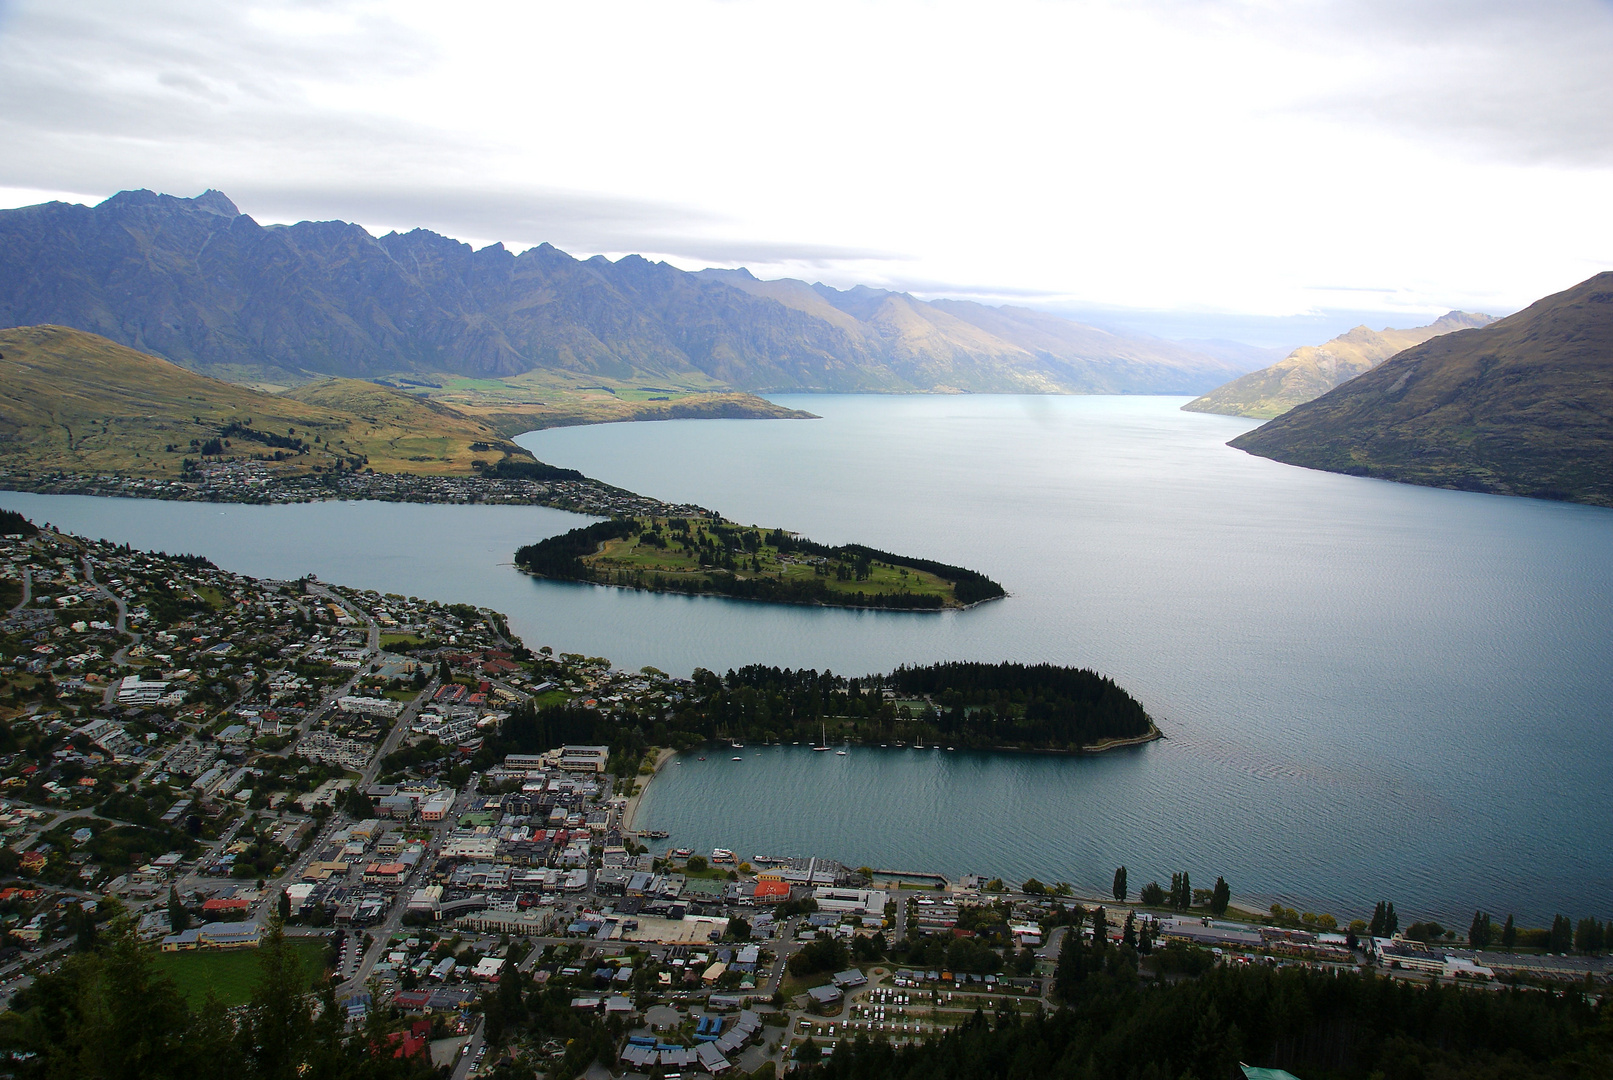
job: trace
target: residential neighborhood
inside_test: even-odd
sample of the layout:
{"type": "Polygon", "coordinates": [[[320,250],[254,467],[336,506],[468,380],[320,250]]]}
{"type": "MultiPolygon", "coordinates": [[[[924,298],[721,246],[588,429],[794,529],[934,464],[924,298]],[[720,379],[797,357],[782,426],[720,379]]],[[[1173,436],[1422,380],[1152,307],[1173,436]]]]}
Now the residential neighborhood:
{"type": "Polygon", "coordinates": [[[0,834],[0,997],[7,1001],[122,910],[174,972],[206,971],[279,935],[298,944],[354,1024],[383,1020],[396,1053],[422,1054],[457,1078],[514,1066],[552,1076],[608,1066],[616,1075],[782,1071],[860,1035],[908,1043],[966,1022],[976,1012],[1029,1014],[1048,1007],[1066,938],[1143,963],[1293,966],[1482,985],[1609,979],[1604,958],[1485,951],[1317,924],[1274,906],[1271,917],[1129,898],[1078,898],[1069,887],[854,867],[809,852],[778,855],[683,848],[675,837],[633,829],[634,805],[670,751],[646,740],[646,722],[699,703],[700,684],[653,670],[622,672],[603,659],[524,646],[495,611],[318,582],[254,580],[193,557],[156,554],[45,530],[0,538],[0,834]],[[505,995],[552,1011],[516,1031],[499,1002],[505,995]],[[612,742],[549,740],[560,729],[617,733],[612,742]]]}

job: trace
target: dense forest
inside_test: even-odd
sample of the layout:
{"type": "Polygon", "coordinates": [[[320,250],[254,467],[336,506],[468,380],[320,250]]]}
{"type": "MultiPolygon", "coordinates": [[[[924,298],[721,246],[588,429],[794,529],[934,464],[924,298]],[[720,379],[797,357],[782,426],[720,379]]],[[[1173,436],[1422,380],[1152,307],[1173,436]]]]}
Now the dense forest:
{"type": "Polygon", "coordinates": [[[632,754],[649,745],[687,747],[714,740],[773,741],[861,740],[867,742],[940,742],[960,748],[1004,747],[1068,751],[1105,740],[1144,737],[1152,728],[1140,704],[1113,681],[1090,671],[1046,665],[943,664],[926,667],[905,667],[887,675],[849,678],[809,669],[793,670],[754,665],[720,675],[699,668],[684,699],[658,711],[616,715],[577,706],[517,707],[496,734],[486,739],[477,759],[487,764],[509,753],[539,752],[568,742],[609,744],[618,753],[632,754]],[[911,705],[886,698],[887,687],[912,699],[911,705]],[[919,695],[929,695],[929,704],[919,704],[919,695]]]}
{"type": "Polygon", "coordinates": [[[521,569],[544,577],[651,590],[715,595],[772,602],[899,610],[938,610],[949,605],[943,596],[896,583],[892,578],[914,572],[931,575],[949,584],[955,604],[967,605],[1004,596],[1002,585],[975,571],[923,559],[900,556],[861,545],[827,546],[778,530],[748,528],[720,522],[692,523],[686,519],[620,519],[590,525],[519,548],[514,561],[521,569]],[[640,537],[642,544],[688,563],[691,572],[661,573],[640,566],[610,567],[587,562],[605,542],[640,537]],[[815,574],[784,573],[785,559],[817,561],[815,574]]]}
{"type": "Polygon", "coordinates": [[[21,513],[10,510],[0,509],[0,535],[16,535],[26,537],[33,536],[38,532],[38,528],[21,513]]]}
{"type": "Polygon", "coordinates": [[[834,1055],[795,1074],[806,1080],[1009,1080],[1070,1077],[1082,1080],[1241,1080],[1240,1062],[1287,1069],[1307,1080],[1565,1080],[1613,1076],[1613,1010],[1594,1011],[1582,992],[1486,991],[1392,980],[1368,974],[1324,974],[1297,968],[1211,967],[1197,977],[1159,983],[1138,980],[1136,951],[1126,945],[1092,949],[1070,933],[1067,951],[1089,954],[1078,960],[1060,956],[1062,1009],[1021,1018],[1008,1010],[989,1018],[981,1014],[950,1033],[901,1050],[862,1036],[841,1043],[834,1055]]]}

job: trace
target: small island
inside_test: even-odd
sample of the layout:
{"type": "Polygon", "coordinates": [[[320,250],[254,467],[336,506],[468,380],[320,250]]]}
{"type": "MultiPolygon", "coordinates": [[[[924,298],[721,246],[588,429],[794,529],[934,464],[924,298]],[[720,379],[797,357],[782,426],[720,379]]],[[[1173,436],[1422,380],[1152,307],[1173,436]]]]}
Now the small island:
{"type": "Polygon", "coordinates": [[[518,569],[546,578],[671,593],[706,594],[779,603],[905,611],[936,611],[962,608],[1007,595],[1001,585],[978,572],[923,559],[900,556],[861,545],[825,546],[780,529],[769,530],[705,517],[617,517],[519,548],[514,557],[518,569]]]}

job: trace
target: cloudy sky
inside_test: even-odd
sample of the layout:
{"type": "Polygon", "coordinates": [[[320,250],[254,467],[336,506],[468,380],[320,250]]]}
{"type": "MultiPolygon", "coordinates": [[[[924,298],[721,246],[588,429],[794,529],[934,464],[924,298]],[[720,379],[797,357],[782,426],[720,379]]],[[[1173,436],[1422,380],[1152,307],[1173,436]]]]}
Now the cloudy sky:
{"type": "Polygon", "coordinates": [[[1398,325],[1452,307],[1505,313],[1613,264],[1613,6],[1607,0],[1280,2],[770,2],[410,3],[178,0],[0,0],[0,206],[63,198],[89,202],[134,186],[189,196],[216,186],[262,222],[341,217],[380,232],[423,225],[468,241],[522,248],[547,240],[578,255],[639,252],[689,267],[746,265],[760,275],[876,285],[1085,313],[1131,313],[1164,332],[1199,333],[1362,318],[1398,325]]]}

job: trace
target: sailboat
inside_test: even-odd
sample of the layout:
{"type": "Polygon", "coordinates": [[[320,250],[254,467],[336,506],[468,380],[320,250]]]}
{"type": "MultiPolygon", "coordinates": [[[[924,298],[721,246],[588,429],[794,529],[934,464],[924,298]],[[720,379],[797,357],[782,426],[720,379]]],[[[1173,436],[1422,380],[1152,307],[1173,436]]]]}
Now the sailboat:
{"type": "Polygon", "coordinates": [[[820,738],[819,743],[812,748],[816,752],[827,752],[830,748],[826,743],[826,737],[824,724],[820,721],[820,738]]]}

